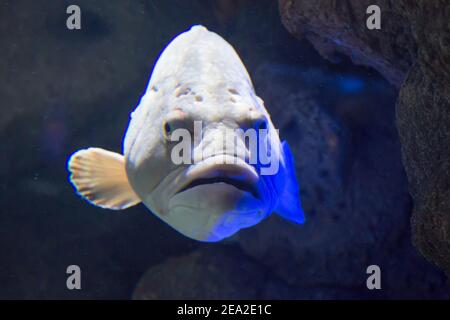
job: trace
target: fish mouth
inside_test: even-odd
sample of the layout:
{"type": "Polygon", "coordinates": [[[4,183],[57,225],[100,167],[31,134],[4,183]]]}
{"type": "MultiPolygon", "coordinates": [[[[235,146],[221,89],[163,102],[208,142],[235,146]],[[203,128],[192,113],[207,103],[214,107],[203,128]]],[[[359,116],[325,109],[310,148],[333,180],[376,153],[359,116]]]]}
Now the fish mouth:
{"type": "Polygon", "coordinates": [[[259,192],[257,187],[253,184],[248,182],[249,181],[244,181],[228,177],[217,177],[213,178],[202,178],[191,181],[190,183],[179,190],[177,194],[201,185],[213,184],[218,183],[224,183],[232,186],[242,191],[252,194],[254,198],[259,198],[259,192]]]}
{"type": "Polygon", "coordinates": [[[190,167],[186,172],[184,176],[185,178],[181,188],[180,188],[174,193],[177,194],[199,186],[212,184],[223,183],[245,192],[250,193],[255,199],[261,199],[260,191],[258,187],[259,177],[254,168],[241,159],[233,157],[231,164],[222,163],[220,164],[214,163],[218,156],[214,156],[202,161],[190,167]]]}

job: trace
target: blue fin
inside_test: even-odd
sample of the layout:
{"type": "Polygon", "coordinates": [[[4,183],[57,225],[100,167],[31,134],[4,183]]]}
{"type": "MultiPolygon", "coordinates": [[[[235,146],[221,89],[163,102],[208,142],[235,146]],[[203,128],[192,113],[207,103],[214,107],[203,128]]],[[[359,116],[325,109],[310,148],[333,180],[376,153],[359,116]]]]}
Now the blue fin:
{"type": "Polygon", "coordinates": [[[287,142],[283,140],[282,147],[285,159],[285,171],[284,175],[285,183],[283,190],[280,191],[279,196],[279,201],[277,207],[275,208],[275,212],[282,217],[290,221],[297,223],[304,223],[305,219],[303,210],[301,206],[299,187],[296,176],[295,172],[295,168],[292,154],[289,146],[287,142]]]}

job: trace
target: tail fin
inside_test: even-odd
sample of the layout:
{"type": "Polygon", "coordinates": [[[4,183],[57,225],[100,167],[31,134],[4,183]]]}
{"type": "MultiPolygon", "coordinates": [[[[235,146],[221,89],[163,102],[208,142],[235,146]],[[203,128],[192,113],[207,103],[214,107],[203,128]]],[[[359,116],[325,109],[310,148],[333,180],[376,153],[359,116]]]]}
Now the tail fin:
{"type": "Polygon", "coordinates": [[[90,203],[103,208],[118,210],[124,209],[137,204],[142,201],[135,193],[129,184],[125,168],[125,163],[123,155],[98,148],[90,148],[78,151],[72,155],[68,162],[68,169],[71,173],[70,180],[79,194],[90,203]]]}

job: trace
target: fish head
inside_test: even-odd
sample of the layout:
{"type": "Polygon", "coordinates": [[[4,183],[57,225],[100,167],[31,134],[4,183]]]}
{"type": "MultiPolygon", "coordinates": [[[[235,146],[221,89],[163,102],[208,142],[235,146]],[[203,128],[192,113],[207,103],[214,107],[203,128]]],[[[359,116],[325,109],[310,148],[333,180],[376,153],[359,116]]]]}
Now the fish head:
{"type": "Polygon", "coordinates": [[[262,140],[278,138],[266,110],[257,107],[259,100],[251,99],[245,103],[229,105],[223,104],[214,108],[206,102],[204,107],[193,107],[188,103],[173,107],[159,117],[160,121],[157,125],[144,130],[153,132],[141,134],[147,138],[136,142],[141,147],[134,147],[128,155],[127,169],[131,184],[148,208],[160,218],[181,233],[195,240],[210,242],[218,241],[230,236],[242,229],[256,224],[270,214],[276,200],[274,191],[269,179],[261,174],[260,164],[257,158],[258,144],[262,140]]]}

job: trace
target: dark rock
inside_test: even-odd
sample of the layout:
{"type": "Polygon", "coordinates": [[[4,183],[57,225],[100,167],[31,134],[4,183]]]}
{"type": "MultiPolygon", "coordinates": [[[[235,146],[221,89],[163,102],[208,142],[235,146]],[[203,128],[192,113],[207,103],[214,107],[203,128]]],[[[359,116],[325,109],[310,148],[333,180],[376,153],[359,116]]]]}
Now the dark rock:
{"type": "Polygon", "coordinates": [[[397,106],[397,123],[402,145],[403,161],[408,177],[410,189],[415,204],[412,221],[413,239],[422,254],[450,273],[450,108],[449,104],[450,96],[449,86],[450,80],[450,30],[447,25],[450,18],[450,6],[448,1],[344,1],[340,2],[325,0],[320,1],[280,0],[279,5],[283,22],[290,32],[298,36],[305,35],[324,57],[330,57],[331,53],[337,51],[350,57],[354,62],[373,67],[397,87],[401,85],[397,106]],[[381,30],[369,30],[365,27],[366,7],[375,3],[381,7],[382,21],[381,30]],[[402,81],[408,73],[407,80],[402,81]]]}
{"type": "Polygon", "coordinates": [[[290,32],[298,37],[306,37],[323,56],[333,61],[336,57],[336,52],[350,57],[354,63],[373,67],[377,70],[389,81],[396,86],[400,86],[416,54],[416,49],[408,21],[394,3],[401,1],[381,0],[338,1],[324,0],[313,1],[303,0],[280,0],[279,5],[283,23],[290,32]],[[376,4],[381,7],[382,19],[382,30],[369,30],[366,26],[366,20],[368,16],[366,12],[367,6],[376,4]]]}
{"type": "Polygon", "coordinates": [[[322,286],[318,285],[311,287],[300,288],[291,286],[273,276],[270,270],[242,253],[237,247],[219,246],[219,248],[202,249],[186,255],[168,259],[164,262],[149,269],[142,277],[133,293],[133,299],[140,300],[167,299],[179,299],[183,300],[190,299],[198,300],[203,299],[332,299],[344,299],[369,297],[367,290],[359,292],[351,289],[322,286]]]}
{"type": "Polygon", "coordinates": [[[162,264],[153,267],[148,270],[139,282],[133,294],[133,299],[254,299],[261,298],[262,293],[261,289],[265,284],[265,270],[237,250],[221,247],[220,250],[212,249],[194,252],[190,254],[178,257],[170,258],[162,264]]]}
{"type": "MultiPolygon", "coordinates": [[[[381,80],[370,80],[359,93],[334,92],[330,98],[334,111],[327,109],[319,91],[314,94],[318,79],[310,76],[318,72],[312,68],[298,70],[295,77],[286,77],[285,73],[278,72],[281,67],[273,64],[262,66],[254,76],[255,85],[261,94],[282,137],[287,139],[295,156],[301,196],[306,217],[305,225],[295,225],[274,216],[253,228],[240,232],[237,238],[244,251],[265,265],[288,284],[299,288],[323,286],[331,288],[365,290],[366,268],[372,264],[380,265],[387,279],[382,295],[390,298],[429,297],[434,295],[433,290],[445,290],[445,282],[439,274],[430,268],[423,268],[423,262],[413,251],[409,238],[408,221],[411,205],[401,161],[400,146],[395,128],[394,95],[384,88],[384,95],[379,94],[381,80]],[[416,268],[421,268],[426,281],[416,282],[416,268]],[[361,95],[365,104],[349,104],[350,100],[359,101],[361,95]],[[413,287],[414,296],[407,289],[413,287]]],[[[336,75],[330,72],[319,77],[326,87],[336,83],[336,75]]],[[[333,297],[331,292],[322,291],[323,297],[333,297]]],[[[348,79],[350,74],[339,74],[348,79]]]]}
{"type": "Polygon", "coordinates": [[[445,270],[450,274],[450,99],[449,80],[445,83],[432,80],[417,64],[410,72],[401,90],[397,106],[397,121],[401,138],[405,167],[408,173],[410,189],[415,201],[412,223],[414,242],[422,254],[445,270]]]}
{"type": "Polygon", "coordinates": [[[448,1],[419,1],[415,4],[407,1],[402,1],[402,8],[412,27],[413,34],[418,47],[418,58],[411,70],[400,92],[397,107],[397,120],[402,146],[405,167],[407,172],[412,195],[415,201],[412,223],[414,242],[422,254],[442,268],[450,275],[450,84],[450,29],[448,23],[450,19],[450,5],[448,1]]]}

